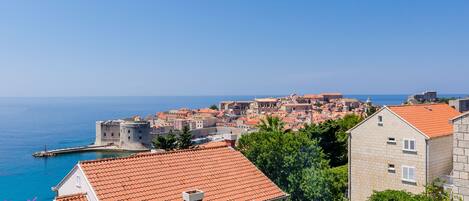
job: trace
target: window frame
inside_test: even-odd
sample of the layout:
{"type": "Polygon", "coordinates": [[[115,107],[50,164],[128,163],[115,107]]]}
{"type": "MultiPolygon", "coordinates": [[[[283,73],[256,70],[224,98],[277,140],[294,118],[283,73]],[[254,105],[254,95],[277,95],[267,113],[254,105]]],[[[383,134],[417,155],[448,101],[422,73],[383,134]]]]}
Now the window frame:
{"type": "Polygon", "coordinates": [[[395,173],[396,169],[395,164],[388,163],[388,170],[387,168],[388,172],[395,173]]]}
{"type": "Polygon", "coordinates": [[[383,126],[384,125],[383,121],[384,123],[383,118],[383,116],[382,115],[378,115],[377,117],[378,119],[378,123],[377,121],[378,126],[383,126]]]}
{"type": "Polygon", "coordinates": [[[81,188],[81,178],[78,174],[76,177],[76,187],[81,188]]]}
{"type": "Polygon", "coordinates": [[[402,150],[408,152],[417,152],[416,141],[415,139],[409,138],[403,138],[402,150]],[[410,149],[411,145],[411,143],[413,140],[413,146],[414,146],[413,148],[415,149],[410,149]],[[405,147],[406,143],[406,140],[409,144],[408,145],[409,148],[407,148],[405,147]]]}
{"type": "Polygon", "coordinates": [[[401,172],[402,170],[401,179],[401,180],[407,182],[416,183],[416,168],[414,166],[402,165],[401,172]],[[404,172],[404,168],[407,168],[407,176],[411,175],[409,173],[410,168],[411,169],[413,169],[413,178],[405,178],[404,172]]]}

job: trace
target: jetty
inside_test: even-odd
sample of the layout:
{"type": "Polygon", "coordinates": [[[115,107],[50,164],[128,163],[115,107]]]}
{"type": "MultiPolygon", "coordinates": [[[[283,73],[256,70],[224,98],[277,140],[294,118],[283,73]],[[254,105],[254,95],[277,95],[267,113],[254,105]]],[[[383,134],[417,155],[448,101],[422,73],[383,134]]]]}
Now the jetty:
{"type": "Polygon", "coordinates": [[[35,152],[31,156],[38,157],[46,157],[55,156],[59,154],[72,153],[80,152],[93,151],[115,150],[118,150],[115,146],[110,144],[111,145],[92,145],[82,146],[67,148],[56,149],[50,150],[46,150],[35,152]]]}

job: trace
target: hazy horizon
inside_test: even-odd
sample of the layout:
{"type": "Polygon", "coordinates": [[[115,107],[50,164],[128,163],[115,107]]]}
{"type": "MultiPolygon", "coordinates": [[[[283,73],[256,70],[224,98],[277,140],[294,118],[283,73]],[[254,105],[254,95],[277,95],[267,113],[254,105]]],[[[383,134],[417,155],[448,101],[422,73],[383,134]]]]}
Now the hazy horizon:
{"type": "Polygon", "coordinates": [[[438,1],[326,1],[185,1],[28,1],[0,1],[0,97],[60,97],[133,96],[196,96],[249,95],[334,92],[349,94],[411,94],[433,89],[443,94],[464,94],[469,92],[464,84],[469,74],[469,26],[465,26],[469,17],[469,1],[442,2],[438,1]]]}

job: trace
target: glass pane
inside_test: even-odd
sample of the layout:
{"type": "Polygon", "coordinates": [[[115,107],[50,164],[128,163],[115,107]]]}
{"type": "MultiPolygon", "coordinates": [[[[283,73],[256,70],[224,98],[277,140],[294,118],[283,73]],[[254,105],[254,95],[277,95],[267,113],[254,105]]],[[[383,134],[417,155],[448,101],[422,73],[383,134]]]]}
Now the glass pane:
{"type": "Polygon", "coordinates": [[[405,167],[403,169],[403,176],[402,176],[404,179],[408,179],[408,169],[409,168],[405,167]]]}
{"type": "Polygon", "coordinates": [[[409,143],[408,145],[409,141],[408,140],[404,140],[404,149],[409,149],[409,143]]]}
{"type": "Polygon", "coordinates": [[[409,168],[408,173],[409,171],[409,179],[414,180],[415,180],[415,169],[413,168],[409,168]]]}
{"type": "Polygon", "coordinates": [[[410,148],[411,150],[415,150],[415,141],[411,140],[410,143],[410,148]]]}

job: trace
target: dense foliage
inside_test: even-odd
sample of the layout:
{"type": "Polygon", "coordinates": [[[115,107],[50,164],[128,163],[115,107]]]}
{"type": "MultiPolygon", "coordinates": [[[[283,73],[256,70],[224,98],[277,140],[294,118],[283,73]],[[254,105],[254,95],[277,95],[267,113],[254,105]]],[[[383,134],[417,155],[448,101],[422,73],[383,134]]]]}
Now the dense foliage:
{"type": "Polygon", "coordinates": [[[209,109],[215,110],[219,110],[218,106],[214,104],[210,106],[209,109]]]}
{"type": "Polygon", "coordinates": [[[409,192],[400,190],[401,191],[395,190],[376,191],[370,196],[369,201],[448,201],[452,200],[448,192],[443,189],[442,185],[442,181],[436,180],[426,187],[425,192],[418,194],[413,194],[409,192]]]}
{"type": "Polygon", "coordinates": [[[259,131],[241,137],[239,141],[238,149],[265,174],[275,183],[286,192],[290,194],[290,200],[345,200],[345,192],[347,188],[347,136],[346,131],[361,121],[361,117],[349,115],[339,120],[332,120],[319,124],[310,125],[298,132],[293,132],[283,129],[283,123],[280,119],[273,117],[268,117],[264,120],[260,122],[259,131]]]}
{"type": "Polygon", "coordinates": [[[157,149],[172,150],[176,148],[177,146],[177,139],[176,135],[172,132],[170,132],[170,133],[164,136],[159,136],[155,137],[152,141],[154,147],[157,149]]]}
{"type": "Polygon", "coordinates": [[[188,126],[184,126],[182,132],[179,136],[178,141],[178,148],[181,149],[186,149],[192,147],[192,135],[188,126]]]}
{"type": "Polygon", "coordinates": [[[319,141],[318,142],[325,154],[327,159],[330,161],[330,166],[334,167],[343,165],[347,164],[347,144],[348,136],[346,131],[350,129],[364,119],[360,116],[354,115],[346,115],[344,118],[336,120],[328,120],[322,123],[318,124],[306,125],[305,128],[300,130],[300,132],[305,133],[313,140],[319,141]]]}
{"type": "Polygon", "coordinates": [[[184,149],[191,148],[193,144],[192,141],[192,135],[190,132],[189,127],[185,126],[182,131],[182,132],[178,137],[172,132],[171,132],[164,136],[159,136],[155,138],[152,140],[153,146],[157,149],[171,150],[178,149],[184,149]]]}
{"type": "Polygon", "coordinates": [[[258,126],[259,130],[259,131],[268,132],[284,132],[284,122],[282,122],[279,118],[270,116],[268,116],[264,119],[261,119],[258,126]]]}

